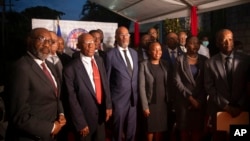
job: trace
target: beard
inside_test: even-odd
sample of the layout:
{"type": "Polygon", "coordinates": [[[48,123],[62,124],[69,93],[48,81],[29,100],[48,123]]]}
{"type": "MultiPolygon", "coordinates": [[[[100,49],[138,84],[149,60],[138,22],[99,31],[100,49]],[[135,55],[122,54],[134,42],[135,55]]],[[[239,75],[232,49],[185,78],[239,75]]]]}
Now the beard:
{"type": "Polygon", "coordinates": [[[41,60],[43,60],[47,59],[48,55],[49,57],[50,50],[46,48],[38,49],[40,50],[33,48],[31,48],[30,52],[37,58],[41,60]]]}

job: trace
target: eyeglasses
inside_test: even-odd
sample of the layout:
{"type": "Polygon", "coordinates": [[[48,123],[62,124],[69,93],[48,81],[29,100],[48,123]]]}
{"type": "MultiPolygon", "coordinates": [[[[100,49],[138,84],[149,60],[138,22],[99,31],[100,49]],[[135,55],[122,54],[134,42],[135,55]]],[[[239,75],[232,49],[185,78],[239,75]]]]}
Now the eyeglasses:
{"type": "Polygon", "coordinates": [[[83,42],[83,44],[88,45],[88,46],[94,44],[96,42],[92,41],[86,41],[88,42],[83,42]]]}
{"type": "Polygon", "coordinates": [[[130,37],[130,34],[119,34],[120,37],[130,37]]]}
{"type": "Polygon", "coordinates": [[[38,36],[38,37],[33,38],[39,41],[39,42],[43,44],[48,43],[50,45],[54,44],[55,42],[54,41],[50,39],[46,39],[46,38],[42,36],[38,36]]]}

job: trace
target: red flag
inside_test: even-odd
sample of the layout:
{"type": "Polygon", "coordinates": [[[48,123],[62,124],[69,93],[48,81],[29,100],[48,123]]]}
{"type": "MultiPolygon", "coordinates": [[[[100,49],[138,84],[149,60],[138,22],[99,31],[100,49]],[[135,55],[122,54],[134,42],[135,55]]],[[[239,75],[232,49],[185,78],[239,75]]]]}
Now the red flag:
{"type": "Polygon", "coordinates": [[[138,22],[135,22],[134,25],[134,45],[136,49],[139,45],[139,39],[140,41],[139,37],[140,39],[139,34],[139,26],[138,22]]]}
{"type": "Polygon", "coordinates": [[[190,29],[191,27],[191,32],[192,36],[197,36],[198,34],[198,29],[197,22],[198,22],[197,18],[197,14],[196,10],[197,12],[197,7],[196,6],[192,6],[191,9],[191,24],[190,29]]]}

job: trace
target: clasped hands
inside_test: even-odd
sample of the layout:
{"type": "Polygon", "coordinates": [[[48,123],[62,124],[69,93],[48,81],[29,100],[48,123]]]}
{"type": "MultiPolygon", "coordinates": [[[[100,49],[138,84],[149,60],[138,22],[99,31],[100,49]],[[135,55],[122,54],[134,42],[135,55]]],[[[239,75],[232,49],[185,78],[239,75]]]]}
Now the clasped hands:
{"type": "Polygon", "coordinates": [[[52,134],[52,138],[53,137],[58,134],[58,133],[61,129],[66,123],[66,119],[64,115],[59,115],[58,119],[54,122],[54,129],[51,134],[52,134]]]}
{"type": "Polygon", "coordinates": [[[227,104],[224,108],[225,111],[229,113],[232,117],[237,117],[239,114],[240,116],[240,114],[242,110],[240,108],[228,105],[227,104]]]}
{"type": "Polygon", "coordinates": [[[190,103],[191,103],[191,106],[187,108],[191,109],[194,108],[195,109],[199,109],[200,108],[200,104],[191,94],[188,98],[190,103]]]}

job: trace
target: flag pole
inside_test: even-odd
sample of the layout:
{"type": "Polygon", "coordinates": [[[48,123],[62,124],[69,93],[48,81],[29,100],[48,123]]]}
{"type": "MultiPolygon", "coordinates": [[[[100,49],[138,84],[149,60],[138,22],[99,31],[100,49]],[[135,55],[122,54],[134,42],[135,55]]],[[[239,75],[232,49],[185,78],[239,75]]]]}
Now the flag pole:
{"type": "Polygon", "coordinates": [[[62,37],[61,31],[59,23],[59,16],[57,16],[57,36],[62,37]]]}

